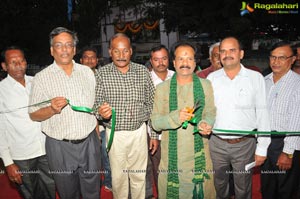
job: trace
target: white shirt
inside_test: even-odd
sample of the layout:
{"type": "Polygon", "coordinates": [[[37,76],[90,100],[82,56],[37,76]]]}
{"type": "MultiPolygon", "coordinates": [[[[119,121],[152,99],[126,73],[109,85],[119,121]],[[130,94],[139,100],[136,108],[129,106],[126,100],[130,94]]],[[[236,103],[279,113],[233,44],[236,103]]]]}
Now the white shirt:
{"type": "MultiPolygon", "coordinates": [[[[217,109],[216,116],[216,120],[214,126],[215,129],[237,130],[244,130],[249,131],[256,129],[259,131],[270,131],[270,123],[267,109],[266,100],[265,82],[263,76],[258,72],[247,69],[241,64],[241,69],[232,81],[226,74],[223,68],[212,73],[207,77],[212,83],[216,108],[217,109]]],[[[257,140],[258,142],[256,150],[256,154],[262,156],[266,156],[267,150],[270,143],[270,137],[263,137],[259,136],[257,140]]],[[[222,138],[231,139],[238,138],[242,136],[228,135],[216,135],[222,138]]],[[[213,131],[215,134],[222,133],[222,132],[213,131]]]]}
{"type": "Polygon", "coordinates": [[[162,82],[171,78],[175,72],[171,70],[167,69],[167,73],[168,72],[165,80],[163,80],[157,76],[157,75],[153,70],[150,72],[151,76],[152,79],[155,86],[156,86],[160,83],[162,83],[162,82]]]}
{"type": "MultiPolygon", "coordinates": [[[[152,79],[155,87],[159,84],[165,81],[166,80],[170,79],[174,74],[175,72],[171,70],[167,69],[167,73],[168,72],[165,80],[163,80],[159,77],[157,75],[153,70],[150,72],[151,76],[152,79]]],[[[161,134],[159,134],[159,140],[161,140],[161,134]]],[[[152,130],[148,129],[149,135],[150,133],[150,131],[152,130]]]]}
{"type": "Polygon", "coordinates": [[[28,106],[29,100],[29,93],[30,93],[32,77],[28,76],[25,76],[25,87],[8,75],[7,77],[0,82],[0,151],[0,155],[4,161],[4,165],[7,166],[13,164],[13,160],[25,160],[38,157],[45,154],[45,135],[41,131],[41,127],[40,122],[35,122],[30,119],[27,108],[24,108],[16,110],[17,108],[24,107],[28,106]],[[10,109],[12,112],[7,113],[10,109]]]}
{"type": "MultiPolygon", "coordinates": [[[[273,77],[273,73],[272,73],[265,77],[266,83],[266,88],[268,96],[268,106],[270,114],[271,128],[273,130],[285,132],[300,132],[300,76],[292,71],[291,70],[282,77],[274,85],[273,77]]],[[[293,154],[295,150],[300,150],[300,136],[286,136],[284,139],[284,143],[283,152],[289,154],[293,154]]]]}

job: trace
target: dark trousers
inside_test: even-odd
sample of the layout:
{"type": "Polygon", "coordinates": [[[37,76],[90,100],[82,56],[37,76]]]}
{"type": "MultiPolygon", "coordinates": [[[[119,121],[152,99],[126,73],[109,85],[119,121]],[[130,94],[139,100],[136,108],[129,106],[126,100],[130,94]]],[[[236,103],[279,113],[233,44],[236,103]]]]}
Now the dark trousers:
{"type": "MultiPolygon", "coordinates": [[[[158,177],[159,165],[161,157],[161,152],[160,141],[156,152],[152,155],[150,150],[149,152],[148,157],[147,169],[146,174],[146,198],[150,198],[153,197],[153,183],[155,187],[158,194],[158,177]]],[[[149,134],[148,137],[148,144],[150,140],[149,134]]]]}
{"type": "Polygon", "coordinates": [[[55,186],[54,181],[51,174],[49,172],[49,167],[47,159],[45,155],[31,159],[27,160],[14,160],[14,162],[19,168],[23,175],[22,178],[23,184],[19,185],[17,183],[17,187],[19,191],[23,198],[28,199],[55,199],[55,186]]]}
{"type": "Polygon", "coordinates": [[[111,189],[112,187],[111,169],[110,166],[108,154],[106,148],[106,131],[104,130],[105,131],[101,131],[100,134],[102,142],[101,145],[102,168],[104,175],[104,179],[102,183],[106,187],[111,189]]]}
{"type": "Polygon", "coordinates": [[[297,194],[297,190],[299,185],[300,171],[300,151],[295,151],[293,155],[293,159],[292,168],[286,171],[280,170],[276,164],[279,156],[282,151],[284,143],[284,136],[271,137],[271,144],[269,145],[267,159],[261,167],[261,185],[262,195],[264,199],[293,199],[296,194],[297,194]]]}
{"type": "Polygon", "coordinates": [[[75,144],[58,140],[48,137],[46,139],[46,147],[47,155],[49,162],[49,166],[53,174],[56,185],[60,198],[61,199],[79,199],[81,195],[83,199],[100,199],[100,174],[101,164],[100,141],[95,130],[87,137],[87,139],[79,144],[75,144]]]}
{"type": "MultiPolygon", "coordinates": [[[[146,189],[145,193],[146,195],[145,197],[146,199],[154,197],[153,196],[153,178],[154,180],[153,171],[153,166],[154,166],[152,161],[151,158],[152,154],[151,156],[151,151],[148,151],[147,167],[146,172],[146,189]]],[[[149,145],[150,139],[149,135],[147,135],[147,139],[148,147],[149,149],[149,145]]]]}
{"type": "Polygon", "coordinates": [[[159,166],[161,158],[161,150],[160,141],[159,139],[159,144],[156,152],[152,155],[150,155],[150,157],[152,164],[153,170],[152,168],[153,173],[153,177],[155,186],[158,193],[158,180],[159,166]]]}

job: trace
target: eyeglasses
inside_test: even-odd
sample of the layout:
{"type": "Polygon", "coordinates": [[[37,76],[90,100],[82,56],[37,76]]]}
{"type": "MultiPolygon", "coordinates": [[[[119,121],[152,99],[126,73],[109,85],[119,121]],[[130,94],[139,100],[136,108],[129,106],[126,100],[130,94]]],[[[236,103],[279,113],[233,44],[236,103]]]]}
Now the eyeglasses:
{"type": "Polygon", "coordinates": [[[68,49],[70,49],[74,47],[75,45],[72,43],[65,43],[65,44],[58,42],[59,43],[54,43],[52,46],[56,49],[62,49],[64,47],[68,49]]]}
{"type": "Polygon", "coordinates": [[[279,57],[271,55],[270,54],[269,58],[271,61],[275,61],[278,60],[282,62],[283,62],[290,58],[294,56],[295,55],[287,56],[289,57],[285,56],[277,56],[279,57]]]}

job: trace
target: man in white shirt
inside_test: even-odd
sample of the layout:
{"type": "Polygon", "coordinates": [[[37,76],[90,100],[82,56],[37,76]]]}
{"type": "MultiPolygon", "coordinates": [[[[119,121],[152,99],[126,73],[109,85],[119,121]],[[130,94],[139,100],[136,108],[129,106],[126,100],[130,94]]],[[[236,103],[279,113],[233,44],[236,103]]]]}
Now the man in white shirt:
{"type": "MultiPolygon", "coordinates": [[[[154,85],[156,86],[166,80],[170,79],[173,75],[175,72],[171,70],[167,69],[169,68],[169,53],[167,48],[163,45],[159,45],[154,47],[150,50],[150,62],[152,67],[152,71],[150,72],[154,85]]],[[[158,190],[157,186],[158,180],[158,167],[160,162],[161,156],[161,152],[160,145],[161,135],[159,134],[158,144],[156,152],[152,152],[152,150],[149,156],[153,167],[151,172],[153,172],[154,181],[155,187],[156,185],[156,190],[158,190]]],[[[150,151],[152,148],[152,143],[157,141],[155,140],[151,140],[150,143],[150,151]]],[[[151,131],[150,127],[149,126],[149,131],[151,131]]],[[[147,176],[148,178],[148,174],[147,172],[147,176]]]]}
{"type": "MultiPolygon", "coordinates": [[[[265,82],[263,77],[260,73],[245,68],[240,62],[244,55],[240,42],[235,37],[227,37],[221,41],[220,48],[220,58],[223,68],[210,74],[208,78],[212,83],[214,92],[215,104],[217,109],[216,118],[214,129],[238,130],[251,131],[255,129],[259,131],[270,131],[270,125],[266,103],[266,99],[265,82]]],[[[229,182],[228,184],[229,173],[233,172],[235,192],[235,199],[251,199],[252,177],[252,172],[245,172],[245,166],[255,160],[255,165],[259,166],[265,161],[267,153],[267,149],[270,142],[270,138],[266,136],[259,136],[256,141],[254,135],[240,135],[226,134],[213,129],[213,133],[210,139],[210,151],[214,169],[214,182],[218,198],[229,198],[229,182]],[[233,171],[229,170],[231,164],[233,171]]]]}
{"type": "Polygon", "coordinates": [[[34,122],[30,119],[27,108],[29,101],[29,95],[31,88],[32,77],[25,75],[27,64],[23,50],[15,46],[11,46],[4,50],[2,54],[3,62],[1,63],[4,70],[8,73],[7,77],[0,82],[0,156],[2,157],[9,179],[16,184],[23,198],[32,198],[36,199],[43,198],[48,199],[55,198],[55,186],[54,181],[49,173],[48,161],[45,155],[45,136],[41,131],[41,127],[39,122],[34,122]]]}

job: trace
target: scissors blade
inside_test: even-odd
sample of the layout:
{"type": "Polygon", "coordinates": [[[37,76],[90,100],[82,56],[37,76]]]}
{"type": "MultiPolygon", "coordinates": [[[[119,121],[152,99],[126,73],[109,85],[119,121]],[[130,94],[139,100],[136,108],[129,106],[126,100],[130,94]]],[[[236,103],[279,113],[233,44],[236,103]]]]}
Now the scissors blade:
{"type": "Polygon", "coordinates": [[[194,109],[193,113],[194,112],[199,108],[200,108],[201,104],[200,106],[200,101],[197,101],[194,106],[193,109],[194,109]]]}

